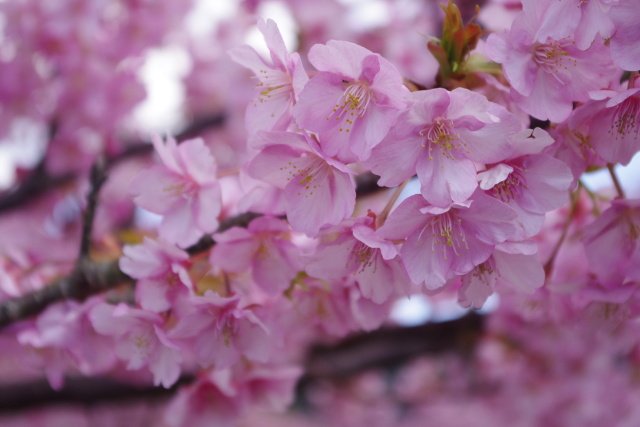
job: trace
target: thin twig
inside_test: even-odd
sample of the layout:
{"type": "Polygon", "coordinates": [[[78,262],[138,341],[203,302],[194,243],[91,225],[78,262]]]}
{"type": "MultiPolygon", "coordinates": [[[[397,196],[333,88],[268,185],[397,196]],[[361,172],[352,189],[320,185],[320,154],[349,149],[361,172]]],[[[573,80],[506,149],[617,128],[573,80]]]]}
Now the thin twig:
{"type": "Polygon", "coordinates": [[[79,256],[78,260],[88,259],[90,250],[92,236],[92,232],[99,193],[101,188],[106,181],[107,177],[106,172],[106,161],[102,156],[94,164],[90,173],[90,188],[89,193],[87,196],[87,204],[83,218],[83,224],[79,256]]]}
{"type": "Polygon", "coordinates": [[[620,198],[624,199],[625,195],[614,169],[614,165],[608,162],[607,167],[619,197],[620,198]]]}
{"type": "Polygon", "coordinates": [[[561,235],[554,248],[548,260],[544,266],[544,271],[547,278],[549,278],[557,255],[561,246],[566,238],[569,229],[577,210],[578,201],[579,197],[579,192],[582,187],[578,185],[578,188],[572,193],[571,198],[571,205],[569,214],[564,224],[563,229],[561,235]]]}

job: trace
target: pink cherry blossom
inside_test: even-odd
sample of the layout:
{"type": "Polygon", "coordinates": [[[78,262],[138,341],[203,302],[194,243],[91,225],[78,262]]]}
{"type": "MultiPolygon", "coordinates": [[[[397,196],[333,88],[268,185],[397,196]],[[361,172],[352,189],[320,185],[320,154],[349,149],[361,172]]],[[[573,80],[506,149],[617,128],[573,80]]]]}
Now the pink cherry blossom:
{"type": "Polygon", "coordinates": [[[169,405],[165,413],[165,421],[172,427],[212,426],[234,426],[237,422],[237,418],[251,407],[269,411],[283,412],[293,399],[296,382],[301,373],[300,368],[285,366],[272,366],[251,365],[231,369],[217,370],[205,374],[199,375],[195,383],[181,389],[179,393],[169,405]]]}
{"type": "Polygon", "coordinates": [[[73,301],[52,305],[31,324],[24,324],[16,334],[17,340],[23,345],[35,349],[35,356],[39,358],[51,387],[57,390],[63,387],[65,372],[75,367],[85,375],[94,375],[101,374],[114,367],[117,360],[112,350],[110,339],[100,335],[92,328],[88,318],[91,310],[101,302],[100,298],[93,298],[82,304],[73,301]]]}
{"type": "MultiPolygon", "coordinates": [[[[616,70],[602,41],[597,39],[586,52],[577,48],[572,36],[567,36],[567,26],[557,25],[558,16],[554,15],[551,1],[525,0],[523,4],[523,10],[514,21],[508,33],[489,35],[486,46],[486,51],[489,58],[503,65],[504,75],[511,85],[513,98],[524,111],[541,120],[560,122],[566,119],[571,112],[574,101],[587,101],[589,91],[608,87],[617,74],[616,70]]],[[[566,16],[567,19],[579,19],[579,15],[576,13],[566,16]]]]}
{"type": "Polygon", "coordinates": [[[343,224],[326,230],[323,234],[328,237],[333,237],[329,242],[322,244],[313,256],[313,260],[307,265],[306,272],[312,276],[323,279],[337,279],[353,276],[358,283],[361,295],[377,304],[384,303],[397,292],[402,294],[410,283],[409,279],[399,258],[397,248],[392,242],[386,241],[377,236],[373,227],[373,218],[366,217],[350,221],[346,220],[343,224]]]}
{"type": "Polygon", "coordinates": [[[322,155],[317,144],[311,138],[298,134],[282,132],[263,132],[258,135],[264,143],[265,147],[247,166],[248,174],[284,189],[284,193],[287,217],[293,230],[303,232],[310,236],[316,235],[321,229],[338,223],[352,214],[355,204],[355,186],[351,176],[353,172],[340,162],[322,155]]]}
{"type": "Polygon", "coordinates": [[[264,21],[261,17],[258,22],[258,27],[263,35],[270,53],[271,62],[266,61],[252,48],[247,45],[232,49],[228,52],[235,61],[252,70],[258,80],[259,95],[247,107],[245,118],[246,127],[250,137],[260,130],[269,131],[286,131],[292,119],[292,110],[299,93],[307,82],[308,78],[298,53],[289,54],[276,24],[273,20],[264,21]]]}
{"type": "Polygon", "coordinates": [[[564,122],[549,131],[556,142],[545,149],[545,153],[567,164],[571,169],[574,176],[574,180],[573,187],[582,174],[590,167],[602,167],[606,166],[606,162],[602,157],[597,154],[593,148],[590,133],[591,124],[595,114],[602,109],[598,102],[588,102],[573,110],[569,118],[564,122]]]}
{"type": "Polygon", "coordinates": [[[185,267],[185,261],[189,258],[188,254],[175,246],[161,240],[157,242],[149,238],[145,237],[142,244],[134,246],[126,245],[123,249],[123,256],[119,262],[121,270],[130,276],[139,279],[136,286],[136,301],[143,309],[158,312],[167,311],[171,306],[171,301],[179,294],[185,295],[192,284],[185,267]]]}
{"type": "Polygon", "coordinates": [[[240,295],[235,295],[227,298],[219,296],[211,291],[206,291],[204,296],[191,296],[188,312],[181,314],[179,321],[169,333],[171,339],[180,341],[182,345],[193,349],[197,361],[203,366],[213,366],[217,369],[225,369],[237,362],[242,355],[252,361],[265,362],[269,357],[269,333],[266,327],[254,313],[251,309],[241,307],[240,302],[240,295]]]}
{"type": "Polygon", "coordinates": [[[181,388],[176,396],[167,407],[164,419],[169,427],[207,427],[213,424],[222,427],[232,427],[236,424],[237,419],[244,409],[244,402],[237,398],[237,392],[232,383],[231,370],[215,370],[207,375],[202,375],[191,385],[181,388]]]}
{"type": "Polygon", "coordinates": [[[634,0],[620,0],[616,4],[612,5],[609,14],[611,20],[616,29],[615,33],[611,39],[611,56],[616,64],[625,70],[636,71],[640,69],[640,11],[637,4],[634,0]]]}
{"type": "Polygon", "coordinates": [[[628,164],[633,156],[640,150],[640,88],[630,88],[619,92],[608,90],[593,92],[591,96],[594,100],[591,110],[590,120],[589,141],[594,151],[607,162],[612,163],[628,164]]]}
{"type": "Polygon", "coordinates": [[[257,285],[270,294],[274,295],[282,292],[290,287],[290,283],[302,268],[299,253],[299,248],[290,241],[291,230],[285,221],[265,216],[253,220],[246,229],[235,227],[214,237],[217,243],[212,250],[210,259],[212,264],[219,266],[226,272],[239,273],[251,269],[253,278],[257,285]]]}
{"type": "Polygon", "coordinates": [[[476,162],[491,163],[501,161],[510,144],[506,136],[521,129],[518,120],[501,106],[490,102],[483,96],[461,88],[448,93],[444,88],[410,93],[411,106],[399,115],[397,123],[386,138],[373,150],[370,159],[364,163],[380,176],[379,185],[395,186],[417,173],[421,184],[421,193],[432,204],[443,207],[467,200],[477,187],[476,162]]]}
{"type": "Polygon", "coordinates": [[[176,243],[181,247],[186,247],[196,242],[202,234],[214,232],[218,226],[218,216],[221,210],[221,196],[219,184],[216,175],[216,165],[213,157],[202,139],[192,139],[178,145],[174,139],[168,136],[166,144],[156,135],[153,139],[154,146],[163,164],[142,171],[131,180],[129,190],[138,206],[163,216],[159,231],[161,237],[172,243],[176,243]]]}
{"type": "Polygon", "coordinates": [[[488,259],[497,244],[505,241],[513,236],[516,230],[514,223],[516,213],[505,204],[478,191],[470,199],[463,203],[444,208],[431,205],[420,195],[410,197],[394,210],[386,222],[379,230],[380,236],[389,239],[406,239],[400,251],[403,262],[413,283],[425,285],[427,289],[434,290],[443,286],[450,278],[468,273],[475,267],[488,259]]]}
{"type": "Polygon", "coordinates": [[[628,280],[640,280],[640,269],[637,264],[640,254],[640,200],[614,200],[609,208],[591,224],[585,228],[585,250],[590,263],[591,270],[595,272],[600,280],[608,287],[616,287],[628,280]]]}
{"type": "Polygon", "coordinates": [[[180,374],[180,365],[182,358],[179,347],[168,338],[164,329],[164,319],[158,314],[130,307],[122,303],[116,306],[103,303],[94,307],[90,312],[89,317],[94,328],[100,334],[114,337],[115,343],[115,352],[119,358],[128,362],[127,369],[136,370],[148,366],[154,377],[154,384],[168,388],[176,382],[180,374]]]}
{"type": "Polygon", "coordinates": [[[458,300],[461,305],[467,307],[471,306],[476,309],[482,308],[488,297],[494,292],[496,284],[511,286],[519,290],[530,294],[543,285],[545,277],[545,273],[536,253],[536,246],[531,242],[506,242],[497,245],[492,255],[484,262],[462,277],[462,286],[459,291],[459,296],[458,300]]]}
{"type": "Polygon", "coordinates": [[[337,158],[343,162],[347,163],[368,158],[372,148],[378,144],[389,131],[399,110],[405,107],[404,98],[409,91],[403,86],[402,77],[395,67],[381,56],[350,42],[331,40],[325,45],[314,45],[309,52],[309,61],[320,71],[306,85],[300,95],[300,99],[293,112],[298,125],[307,130],[319,133],[323,152],[328,156],[337,158]]]}
{"type": "Polygon", "coordinates": [[[531,237],[539,232],[544,220],[544,214],[565,204],[568,200],[568,190],[574,179],[570,169],[564,163],[545,154],[541,154],[544,148],[553,143],[553,139],[543,130],[537,128],[533,130],[527,130],[508,136],[512,142],[510,152],[505,156],[505,160],[495,165],[489,165],[488,169],[478,174],[479,186],[490,195],[506,203],[518,213],[517,223],[519,232],[514,236],[517,240],[531,237]]]}
{"type": "Polygon", "coordinates": [[[350,332],[358,330],[363,327],[354,314],[353,308],[359,299],[359,292],[355,286],[355,282],[340,279],[325,281],[311,277],[306,277],[301,280],[301,285],[295,287],[290,297],[290,301],[283,302],[284,308],[283,313],[287,318],[286,322],[293,325],[304,325],[322,336],[344,336],[350,332]],[[355,292],[351,293],[353,288],[355,292]]]}
{"type": "MultiPolygon", "coordinates": [[[[542,15],[538,32],[540,42],[546,36],[559,40],[572,35],[578,49],[585,50],[590,47],[598,35],[604,40],[609,39],[615,32],[614,25],[609,15],[610,9],[616,0],[568,0],[556,1],[540,0],[534,5],[542,15]]],[[[528,11],[534,11],[533,2],[524,2],[528,11]]]]}

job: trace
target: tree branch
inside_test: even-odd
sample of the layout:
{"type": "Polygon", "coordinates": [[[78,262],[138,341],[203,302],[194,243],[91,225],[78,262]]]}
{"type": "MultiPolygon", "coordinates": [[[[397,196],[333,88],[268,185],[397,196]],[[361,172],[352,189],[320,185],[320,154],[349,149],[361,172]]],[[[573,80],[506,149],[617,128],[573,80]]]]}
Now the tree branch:
{"type": "MultiPolygon", "coordinates": [[[[17,298],[7,300],[0,302],[0,329],[17,321],[26,319],[43,311],[51,304],[68,299],[83,300],[90,296],[104,292],[124,284],[131,284],[136,281],[120,270],[118,260],[103,262],[97,262],[81,256],[73,271],[67,276],[61,278],[41,289],[17,298]]],[[[250,213],[243,213],[225,220],[221,222],[218,232],[223,232],[235,226],[245,227],[255,218],[262,214],[250,213]]],[[[209,250],[215,243],[210,236],[204,236],[198,243],[185,250],[192,255],[209,250]]]]}
{"type": "MultiPolygon", "coordinates": [[[[465,357],[473,352],[483,330],[484,318],[473,312],[461,318],[439,323],[430,323],[414,327],[389,327],[375,331],[353,335],[333,346],[317,346],[310,349],[306,364],[307,374],[300,380],[298,389],[303,393],[307,385],[320,378],[342,378],[351,376],[370,368],[391,368],[420,355],[437,355],[447,352],[454,352],[465,357]]],[[[108,378],[67,378],[64,387],[58,391],[52,390],[46,380],[0,386],[0,411],[5,413],[64,403],[85,405],[115,403],[124,401],[156,399],[172,395],[181,386],[191,383],[195,378],[191,375],[187,374],[180,377],[177,383],[168,390],[160,387],[138,386],[125,383],[108,378]]]]}
{"type": "Polygon", "coordinates": [[[11,413],[48,405],[59,404],[91,405],[101,403],[108,403],[129,402],[134,399],[142,399],[147,400],[165,398],[172,395],[182,386],[193,382],[193,377],[185,374],[169,389],[144,385],[137,386],[108,378],[91,378],[77,377],[65,379],[65,386],[60,390],[53,390],[45,379],[16,384],[12,384],[0,386],[0,413],[11,413]]]}
{"type": "Polygon", "coordinates": [[[104,158],[99,158],[94,164],[90,173],[90,190],[87,196],[87,207],[86,207],[83,219],[83,225],[78,263],[89,257],[94,219],[99,193],[107,178],[106,171],[106,162],[104,158]]]}
{"type": "Polygon", "coordinates": [[[483,330],[484,318],[473,311],[461,318],[446,322],[432,323],[411,327],[388,327],[366,333],[355,334],[333,346],[317,346],[311,350],[307,359],[305,372],[308,377],[337,378],[356,374],[361,371],[374,367],[391,367],[399,365],[420,354],[438,354],[451,351],[465,356],[472,353],[483,330]]]}

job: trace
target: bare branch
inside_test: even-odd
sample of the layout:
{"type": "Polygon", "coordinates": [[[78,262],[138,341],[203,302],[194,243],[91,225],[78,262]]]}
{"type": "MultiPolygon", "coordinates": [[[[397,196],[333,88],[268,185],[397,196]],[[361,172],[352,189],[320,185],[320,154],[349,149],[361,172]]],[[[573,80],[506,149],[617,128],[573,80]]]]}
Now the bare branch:
{"type": "Polygon", "coordinates": [[[411,327],[389,327],[366,333],[356,334],[332,346],[318,346],[311,349],[306,365],[305,371],[308,377],[337,378],[355,374],[370,367],[392,367],[403,363],[420,354],[439,354],[445,352],[454,352],[461,355],[471,355],[483,330],[484,318],[473,311],[465,316],[452,321],[432,323],[411,327]]]}
{"type": "Polygon", "coordinates": [[[79,262],[84,259],[88,259],[89,257],[94,219],[99,193],[102,186],[106,181],[107,177],[106,172],[106,162],[104,158],[99,158],[94,164],[90,173],[90,190],[87,196],[87,204],[83,219],[83,225],[79,256],[79,262]]]}

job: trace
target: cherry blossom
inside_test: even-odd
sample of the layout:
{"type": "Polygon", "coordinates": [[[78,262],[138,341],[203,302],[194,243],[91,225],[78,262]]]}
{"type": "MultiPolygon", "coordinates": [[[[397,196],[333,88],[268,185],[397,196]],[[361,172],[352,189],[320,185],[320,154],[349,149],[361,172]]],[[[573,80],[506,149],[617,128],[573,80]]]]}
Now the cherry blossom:
{"type": "Polygon", "coordinates": [[[211,291],[206,291],[204,295],[191,297],[191,304],[188,312],[182,313],[177,325],[168,333],[172,340],[179,341],[193,349],[197,361],[202,365],[208,367],[213,365],[217,369],[225,369],[237,362],[241,355],[255,361],[264,362],[269,359],[269,337],[267,328],[249,308],[241,308],[239,295],[232,296],[227,298],[221,297],[211,291]]]}
{"type": "Polygon", "coordinates": [[[239,273],[251,268],[253,278],[257,285],[270,294],[276,294],[284,291],[290,287],[290,283],[302,268],[302,264],[298,252],[298,248],[289,239],[291,231],[285,222],[272,217],[263,217],[253,220],[246,229],[233,228],[223,233],[216,234],[215,238],[217,243],[211,254],[211,264],[220,266],[225,272],[239,273]]]}
{"type": "Polygon", "coordinates": [[[406,288],[409,283],[408,277],[398,257],[398,251],[395,245],[378,237],[373,228],[373,220],[370,216],[352,221],[347,220],[343,224],[327,229],[323,234],[330,239],[316,251],[311,262],[307,264],[306,272],[315,277],[325,279],[334,279],[345,278],[352,275],[358,282],[360,291],[364,297],[369,299],[378,304],[386,302],[393,294],[406,292],[406,288]]]}
{"type": "Polygon", "coordinates": [[[172,245],[162,241],[157,242],[145,237],[142,245],[128,246],[123,247],[123,256],[120,260],[120,267],[122,271],[135,278],[139,279],[136,289],[136,300],[143,309],[158,312],[162,312],[170,308],[171,302],[178,294],[186,294],[191,286],[191,282],[185,267],[185,262],[188,258],[187,253],[172,245]]]}
{"type": "Polygon", "coordinates": [[[366,160],[369,156],[372,148],[379,143],[390,130],[396,115],[405,106],[404,97],[409,92],[403,85],[402,78],[393,65],[379,55],[353,43],[331,40],[325,45],[314,45],[309,52],[309,60],[319,71],[306,85],[300,95],[300,99],[294,110],[294,116],[299,126],[310,131],[319,133],[323,152],[328,156],[338,158],[341,162],[349,163],[357,159],[366,160]]]}
{"type": "Polygon", "coordinates": [[[267,131],[285,131],[292,120],[292,108],[296,101],[299,93],[307,82],[308,78],[298,53],[289,54],[276,24],[273,20],[265,21],[261,19],[258,22],[258,27],[263,35],[269,49],[271,59],[271,63],[267,62],[251,47],[245,46],[230,50],[229,54],[237,62],[252,70],[259,81],[257,86],[260,91],[258,97],[248,105],[245,118],[246,127],[250,136],[260,130],[267,131]]]}
{"type": "Polygon", "coordinates": [[[129,189],[137,205],[152,212],[163,215],[163,219],[159,229],[160,236],[170,242],[176,243],[181,247],[186,247],[194,243],[205,233],[211,233],[218,228],[218,216],[221,210],[221,196],[219,184],[216,175],[216,164],[211,154],[201,139],[188,140],[178,145],[175,140],[169,137],[165,143],[156,135],[153,140],[154,147],[163,163],[142,171],[132,179],[129,189]]]}
{"type": "Polygon", "coordinates": [[[158,314],[130,307],[122,303],[116,306],[103,303],[93,307],[89,315],[92,324],[97,333],[113,337],[115,342],[115,352],[119,358],[127,362],[127,370],[138,370],[147,366],[154,376],[154,384],[168,388],[176,382],[180,374],[180,364],[182,357],[178,346],[167,337],[163,318],[158,314]]]}
{"type": "Polygon", "coordinates": [[[527,130],[512,135],[508,138],[512,141],[511,150],[504,160],[496,165],[489,165],[488,169],[478,174],[479,187],[490,195],[506,203],[518,213],[517,225],[521,231],[514,238],[521,239],[531,237],[539,232],[544,220],[544,214],[565,204],[567,200],[567,191],[573,180],[573,176],[569,168],[563,163],[545,154],[541,154],[543,149],[554,142],[544,130],[537,128],[531,131],[527,130]]]}
{"type": "Polygon", "coordinates": [[[430,204],[419,195],[408,198],[391,214],[387,221],[379,230],[380,236],[389,239],[406,239],[401,249],[400,254],[411,280],[416,284],[424,284],[427,289],[433,290],[442,287],[450,278],[467,273],[488,259],[497,244],[505,241],[514,235],[516,229],[513,223],[517,213],[505,204],[480,192],[476,192],[468,201],[445,208],[440,208],[430,204]]]}
{"type": "Polygon", "coordinates": [[[640,280],[640,269],[637,264],[640,232],[640,200],[614,200],[610,208],[585,229],[585,251],[591,263],[591,270],[595,272],[605,285],[613,287],[630,280],[635,281],[640,280]]]}
{"type": "MultiPolygon", "coordinates": [[[[576,46],[572,36],[566,35],[566,27],[555,25],[551,18],[556,19],[549,1],[536,2],[527,0],[523,2],[523,10],[517,17],[508,33],[490,35],[487,41],[486,52],[490,59],[503,64],[504,75],[511,85],[514,99],[522,109],[538,119],[560,122],[566,119],[572,111],[572,101],[587,101],[589,91],[608,87],[616,72],[607,49],[601,41],[594,42],[588,50],[582,51],[576,46]]],[[[568,17],[579,17],[575,13],[568,17]]]]}
{"type": "Polygon", "coordinates": [[[609,16],[616,30],[611,39],[611,55],[615,63],[623,69],[637,71],[640,67],[640,51],[639,44],[640,38],[638,25],[638,9],[633,0],[622,0],[612,5],[609,14],[609,16]]]}
{"type": "Polygon", "coordinates": [[[0,426],[88,425],[330,425],[361,426],[485,425],[637,426],[640,358],[640,206],[637,183],[628,177],[638,156],[639,49],[637,0],[492,0],[477,10],[472,2],[379,1],[375,2],[233,0],[213,20],[205,19],[206,2],[38,0],[0,1],[0,302],[2,395],[17,402],[0,407],[0,426]],[[126,408],[108,397],[115,385],[128,395],[126,408]],[[152,385],[166,388],[167,400],[149,402],[152,385]],[[257,37],[267,44],[264,51],[247,46],[257,37]],[[378,20],[361,19],[374,6],[378,20]],[[174,133],[175,138],[150,136],[157,131],[174,133]]]}
{"type": "Polygon", "coordinates": [[[303,232],[310,236],[316,235],[321,229],[338,223],[353,212],[355,204],[355,187],[351,177],[352,171],[339,161],[324,156],[317,144],[309,137],[298,134],[279,132],[259,133],[265,147],[247,166],[248,174],[284,189],[284,194],[287,217],[293,230],[303,232]]]}
{"type": "Polygon", "coordinates": [[[365,164],[381,177],[379,181],[380,185],[395,186],[417,173],[421,184],[421,193],[430,203],[442,207],[466,201],[477,188],[476,162],[491,163],[501,161],[510,143],[505,136],[521,129],[516,118],[499,105],[488,102],[483,96],[461,88],[450,92],[443,89],[434,89],[411,93],[411,106],[399,115],[396,125],[387,137],[373,151],[371,157],[365,164]]]}
{"type": "Polygon", "coordinates": [[[633,156],[640,150],[640,141],[639,137],[640,127],[640,88],[630,88],[623,91],[601,91],[593,92],[591,96],[595,100],[590,119],[590,127],[589,134],[591,146],[596,153],[605,160],[610,163],[628,164],[633,156]]]}

